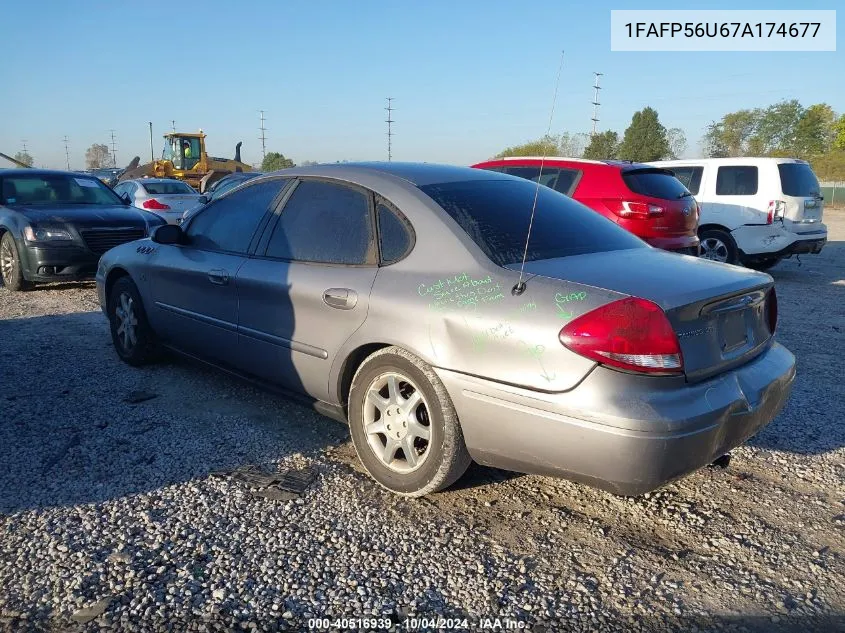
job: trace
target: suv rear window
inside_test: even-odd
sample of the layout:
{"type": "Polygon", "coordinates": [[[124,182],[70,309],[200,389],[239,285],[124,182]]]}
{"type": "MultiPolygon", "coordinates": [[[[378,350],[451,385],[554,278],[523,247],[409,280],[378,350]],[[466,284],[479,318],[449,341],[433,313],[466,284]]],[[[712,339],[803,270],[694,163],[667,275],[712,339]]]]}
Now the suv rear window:
{"type": "Polygon", "coordinates": [[[501,180],[479,180],[428,185],[419,187],[449,214],[492,261],[501,266],[521,262],[533,204],[536,192],[537,204],[526,260],[531,261],[589,253],[647,247],[640,239],[587,207],[547,187],[537,188],[533,182],[514,179],[501,180]]]}
{"type": "Polygon", "coordinates": [[[535,182],[541,178],[541,184],[554,189],[568,196],[572,191],[580,173],[578,170],[570,169],[564,169],[545,166],[540,177],[540,166],[510,166],[503,169],[504,172],[513,175],[535,182]]]}
{"type": "Polygon", "coordinates": [[[641,195],[668,200],[674,200],[690,196],[690,192],[670,171],[662,169],[635,169],[622,172],[622,178],[628,188],[633,192],[641,195]]]}
{"type": "Polygon", "coordinates": [[[779,163],[778,167],[781,183],[782,194],[787,195],[801,197],[820,196],[820,190],[819,183],[816,176],[808,164],[800,163],[779,163]]]}
{"type": "Polygon", "coordinates": [[[699,166],[679,166],[670,168],[676,178],[694,195],[698,195],[703,173],[703,167],[699,166]]]}

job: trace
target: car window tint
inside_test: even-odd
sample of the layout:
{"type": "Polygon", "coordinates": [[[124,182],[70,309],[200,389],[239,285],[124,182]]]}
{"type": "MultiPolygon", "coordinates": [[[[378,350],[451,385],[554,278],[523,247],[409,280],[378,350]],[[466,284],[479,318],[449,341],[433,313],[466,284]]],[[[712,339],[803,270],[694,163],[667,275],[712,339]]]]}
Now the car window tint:
{"type": "Polygon", "coordinates": [[[677,166],[669,169],[674,173],[676,178],[694,195],[698,195],[703,172],[703,167],[699,166],[677,166]]]}
{"type": "Polygon", "coordinates": [[[197,192],[184,182],[145,182],[142,186],[148,194],[155,195],[186,194],[194,194],[197,192]]]}
{"type": "Polygon", "coordinates": [[[298,185],[285,205],[268,244],[266,255],[287,260],[339,264],[361,264],[373,262],[373,245],[368,196],[359,190],[329,182],[306,180],[298,185]]]}
{"type": "Polygon", "coordinates": [[[541,177],[540,172],[540,168],[538,164],[537,166],[520,166],[504,167],[503,172],[536,182],[539,177],[542,184],[565,194],[569,194],[574,183],[578,175],[578,170],[556,168],[544,166],[541,177]]]}
{"type": "Polygon", "coordinates": [[[755,166],[720,166],[717,172],[716,195],[753,195],[757,193],[758,187],[758,168],[755,166]]]}
{"type": "Polygon", "coordinates": [[[820,186],[817,178],[810,166],[804,163],[780,163],[778,167],[782,190],[783,195],[806,197],[820,195],[820,186]]]}
{"type": "Polygon", "coordinates": [[[203,250],[221,251],[237,253],[246,253],[253,235],[261,220],[276,196],[286,184],[287,179],[274,179],[255,184],[229,196],[211,203],[193,217],[187,229],[189,243],[196,248],[203,250]]]}
{"type": "Polygon", "coordinates": [[[410,223],[382,202],[379,202],[376,207],[378,222],[381,262],[387,264],[397,261],[403,257],[409,249],[412,241],[410,223]]]}
{"type": "Polygon", "coordinates": [[[672,200],[688,197],[691,193],[670,171],[662,169],[637,169],[622,171],[622,178],[626,185],[633,193],[661,199],[672,200]]]}
{"type": "Polygon", "coordinates": [[[489,167],[484,167],[482,168],[488,171],[503,173],[504,172],[505,172],[506,167],[502,166],[487,166],[489,167]]]}
{"type": "Polygon", "coordinates": [[[521,261],[536,190],[537,204],[527,255],[529,261],[588,253],[647,247],[645,243],[624,229],[585,206],[558,192],[545,187],[537,188],[532,182],[516,179],[454,182],[423,186],[419,188],[447,212],[493,262],[503,266],[521,261]]]}

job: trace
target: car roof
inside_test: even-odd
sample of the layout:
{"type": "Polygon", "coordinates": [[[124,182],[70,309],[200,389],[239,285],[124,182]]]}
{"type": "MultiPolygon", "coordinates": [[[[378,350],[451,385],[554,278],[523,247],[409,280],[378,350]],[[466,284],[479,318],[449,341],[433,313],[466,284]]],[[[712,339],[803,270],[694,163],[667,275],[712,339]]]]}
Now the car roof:
{"type": "Polygon", "coordinates": [[[387,162],[350,162],[346,163],[327,164],[305,167],[296,167],[274,172],[274,174],[297,176],[318,176],[323,175],[327,177],[348,178],[364,174],[372,176],[377,175],[387,175],[399,178],[418,187],[427,185],[475,180],[492,180],[509,178],[508,176],[467,167],[433,163],[387,162]]]}
{"type": "Polygon", "coordinates": [[[727,157],[725,158],[714,158],[682,159],[662,161],[655,161],[647,164],[651,165],[664,167],[692,165],[690,166],[711,164],[720,165],[751,165],[792,163],[805,164],[810,164],[806,161],[801,159],[776,157],[727,157]]]}
{"type": "Polygon", "coordinates": [[[93,175],[84,172],[74,171],[56,170],[37,168],[14,168],[10,169],[4,169],[0,172],[3,176],[50,175],[55,175],[72,176],[76,177],[81,176],[85,176],[93,178],[93,175]]]}
{"type": "Polygon", "coordinates": [[[181,183],[185,182],[178,179],[172,178],[138,178],[134,179],[128,179],[121,182],[157,183],[171,183],[176,182],[181,183]]]}
{"type": "Polygon", "coordinates": [[[539,156],[514,156],[512,157],[504,157],[488,160],[477,164],[476,166],[491,165],[500,165],[511,163],[527,162],[533,164],[540,162],[551,165],[572,164],[578,164],[602,166],[617,167],[625,171],[639,169],[646,169],[654,166],[649,164],[620,160],[598,160],[568,157],[550,156],[545,157],[539,156]]]}

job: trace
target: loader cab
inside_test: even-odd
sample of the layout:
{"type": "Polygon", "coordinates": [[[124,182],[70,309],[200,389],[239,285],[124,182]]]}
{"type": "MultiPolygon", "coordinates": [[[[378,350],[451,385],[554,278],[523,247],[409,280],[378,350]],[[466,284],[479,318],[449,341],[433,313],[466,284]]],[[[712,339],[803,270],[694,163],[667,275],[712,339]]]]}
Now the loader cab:
{"type": "Polygon", "coordinates": [[[201,157],[201,139],[197,137],[170,135],[165,137],[165,143],[161,159],[171,161],[175,169],[188,170],[196,166],[201,157]]]}

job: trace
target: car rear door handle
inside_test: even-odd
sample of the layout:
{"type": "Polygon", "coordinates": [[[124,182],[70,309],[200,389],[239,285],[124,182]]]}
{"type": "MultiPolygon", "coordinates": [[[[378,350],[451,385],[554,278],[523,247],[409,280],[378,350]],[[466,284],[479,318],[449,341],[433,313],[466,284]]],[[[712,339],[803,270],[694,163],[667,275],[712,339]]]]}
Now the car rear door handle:
{"type": "Polygon", "coordinates": [[[357,293],[353,290],[345,288],[331,288],[324,291],[323,296],[323,300],[326,305],[334,308],[347,310],[354,308],[357,303],[357,293]]]}
{"type": "Polygon", "coordinates": [[[228,272],[224,270],[220,269],[213,269],[208,272],[208,278],[211,283],[218,285],[224,285],[228,284],[229,278],[228,272]]]}

